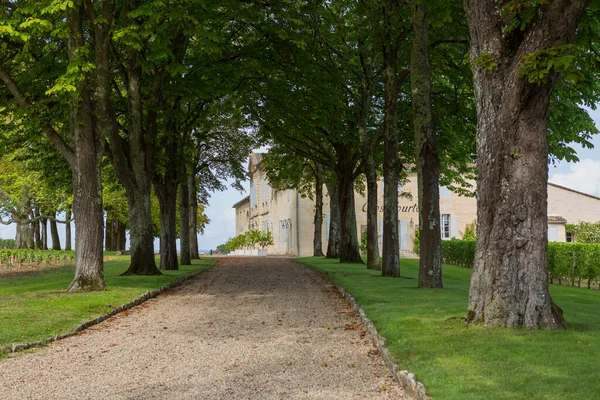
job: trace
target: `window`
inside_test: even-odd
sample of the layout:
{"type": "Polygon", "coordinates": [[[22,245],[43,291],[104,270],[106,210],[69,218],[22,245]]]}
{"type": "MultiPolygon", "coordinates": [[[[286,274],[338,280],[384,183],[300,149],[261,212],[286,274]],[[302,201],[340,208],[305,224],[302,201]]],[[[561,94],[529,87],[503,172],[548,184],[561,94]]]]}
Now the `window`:
{"type": "Polygon", "coordinates": [[[441,219],[441,234],[443,239],[448,239],[451,237],[450,224],[450,214],[442,214],[441,219]]]}
{"type": "Polygon", "coordinates": [[[573,232],[566,232],[566,242],[573,242],[573,232]]]}

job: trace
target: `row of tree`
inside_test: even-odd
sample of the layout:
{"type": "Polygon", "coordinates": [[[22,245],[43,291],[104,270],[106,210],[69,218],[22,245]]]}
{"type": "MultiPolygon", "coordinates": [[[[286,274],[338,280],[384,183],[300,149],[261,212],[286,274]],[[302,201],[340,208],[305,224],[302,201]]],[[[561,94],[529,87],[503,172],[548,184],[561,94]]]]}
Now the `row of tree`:
{"type": "Polygon", "coordinates": [[[409,169],[417,172],[420,231],[420,261],[419,288],[442,287],[439,200],[439,184],[462,193],[468,189],[464,184],[477,167],[478,228],[477,245],[467,321],[492,326],[565,327],[560,311],[552,302],[547,280],[547,188],[548,164],[558,159],[577,160],[570,143],[576,142],[588,148],[590,136],[599,132],[583,106],[594,108],[599,98],[597,45],[599,22],[598,1],[443,1],[405,1],[367,0],[276,4],[265,6],[261,30],[271,39],[258,56],[264,61],[255,68],[268,79],[256,80],[253,114],[260,124],[261,132],[274,143],[266,160],[269,178],[274,188],[297,188],[316,197],[314,255],[320,255],[322,188],[326,183],[332,208],[331,239],[326,255],[347,262],[361,262],[354,209],[354,188],[367,187],[367,268],[382,269],[383,276],[399,276],[398,186],[409,169]],[[377,218],[377,180],[384,176],[383,250],[379,261],[377,218]]]}
{"type": "MultiPolygon", "coordinates": [[[[354,213],[354,188],[359,180],[366,182],[368,202],[368,268],[379,268],[376,217],[377,177],[384,179],[384,223],[381,267],[383,276],[399,276],[398,185],[411,165],[418,171],[421,248],[420,287],[441,287],[441,269],[438,194],[439,183],[457,189],[472,172],[475,155],[478,174],[478,235],[468,320],[496,326],[558,327],[565,325],[547,291],[545,236],[548,157],[576,159],[568,143],[589,144],[589,135],[598,132],[581,104],[593,107],[598,100],[597,67],[598,1],[574,0],[433,1],[409,0],[262,1],[62,0],[19,0],[2,5],[0,78],[4,83],[1,109],[4,137],[23,137],[41,152],[41,132],[71,168],[78,268],[70,290],[102,289],[103,196],[102,161],[109,160],[115,178],[123,187],[132,252],[129,274],[157,274],[152,245],[151,190],[153,186],[160,204],[162,269],[177,266],[175,251],[177,192],[182,226],[189,226],[190,203],[223,186],[223,177],[243,178],[242,162],[255,142],[254,129],[273,145],[271,154],[281,154],[279,165],[302,165],[306,173],[325,183],[339,213],[332,248],[327,251],[345,262],[361,262],[354,213]]],[[[183,263],[187,262],[189,230],[181,229],[183,263]]]]}
{"type": "MultiPolygon", "coordinates": [[[[176,269],[178,264],[176,248],[177,207],[180,211],[181,264],[190,262],[190,244],[196,237],[198,202],[205,202],[210,191],[224,189],[224,180],[232,177],[237,185],[244,175],[243,162],[254,142],[246,116],[241,112],[235,90],[241,82],[234,67],[240,52],[237,21],[230,18],[236,7],[221,8],[211,2],[113,1],[23,1],[2,4],[0,80],[4,83],[2,101],[2,144],[27,147],[26,160],[48,152],[48,142],[62,156],[66,170],[71,172],[70,191],[75,226],[76,274],[68,290],[95,290],[104,288],[103,274],[104,208],[108,213],[110,242],[123,243],[123,209],[130,235],[131,263],[125,275],[160,274],[154,259],[153,239],[155,232],[152,219],[152,187],[156,195],[160,209],[161,269],[176,269]]],[[[62,169],[42,161],[47,172],[43,179],[62,169]]],[[[47,214],[36,206],[37,212],[47,214]]]]}

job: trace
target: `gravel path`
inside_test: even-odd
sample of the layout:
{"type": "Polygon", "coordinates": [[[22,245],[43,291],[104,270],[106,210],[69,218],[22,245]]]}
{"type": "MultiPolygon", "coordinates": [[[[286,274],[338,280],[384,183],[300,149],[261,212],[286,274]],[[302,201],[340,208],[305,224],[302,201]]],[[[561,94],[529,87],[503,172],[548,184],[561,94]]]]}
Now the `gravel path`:
{"type": "Polygon", "coordinates": [[[215,267],[174,290],[77,335],[32,352],[21,353],[0,362],[0,399],[381,399],[401,398],[401,390],[390,376],[377,351],[365,335],[364,328],[350,306],[325,279],[309,269],[286,259],[268,258],[222,258],[215,267]]]}

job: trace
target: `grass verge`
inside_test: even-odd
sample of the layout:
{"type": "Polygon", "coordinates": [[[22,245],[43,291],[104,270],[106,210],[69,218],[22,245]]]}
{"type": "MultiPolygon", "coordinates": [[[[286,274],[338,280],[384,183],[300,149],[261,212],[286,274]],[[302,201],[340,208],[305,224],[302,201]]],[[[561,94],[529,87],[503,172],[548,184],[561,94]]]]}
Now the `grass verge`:
{"type": "Polygon", "coordinates": [[[389,350],[397,360],[399,368],[415,373],[417,379],[424,384],[428,395],[435,399],[598,399],[600,340],[600,292],[570,287],[551,285],[551,293],[554,300],[564,311],[570,329],[561,331],[532,331],[521,329],[489,329],[478,326],[465,326],[464,321],[468,299],[470,269],[448,265],[443,266],[444,290],[417,290],[418,260],[401,260],[401,279],[382,278],[379,272],[367,270],[365,265],[344,264],[323,258],[303,258],[297,260],[326,274],[352,294],[387,341],[389,350]]]}
{"type": "Polygon", "coordinates": [[[63,333],[69,332],[76,326],[90,319],[103,315],[122,304],[129,302],[144,293],[168,284],[180,278],[209,268],[216,262],[216,258],[206,258],[199,260],[194,260],[191,266],[181,266],[179,271],[164,271],[162,276],[140,276],[124,277],[120,276],[129,266],[129,256],[111,256],[105,263],[105,280],[107,287],[106,291],[68,294],[65,290],[73,278],[74,270],[72,266],[49,267],[24,276],[6,277],[0,279],[0,348],[15,343],[37,341],[63,333]]]}

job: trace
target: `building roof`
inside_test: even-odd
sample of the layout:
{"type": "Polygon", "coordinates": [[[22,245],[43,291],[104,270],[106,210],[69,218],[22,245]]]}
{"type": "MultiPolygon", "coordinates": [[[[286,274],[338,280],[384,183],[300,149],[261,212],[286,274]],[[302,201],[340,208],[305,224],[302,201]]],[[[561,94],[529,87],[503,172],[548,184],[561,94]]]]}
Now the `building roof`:
{"type": "Polygon", "coordinates": [[[263,160],[264,153],[252,153],[249,158],[248,171],[248,176],[252,176],[253,171],[253,167],[254,167],[260,164],[263,160]]]}
{"type": "Polygon", "coordinates": [[[249,202],[249,196],[247,196],[245,197],[233,205],[232,208],[238,208],[242,205],[247,202],[249,202]]]}
{"type": "Polygon", "coordinates": [[[548,222],[555,223],[565,223],[568,221],[564,217],[556,215],[548,215],[548,222]]]}
{"type": "Polygon", "coordinates": [[[549,186],[553,186],[557,188],[565,190],[591,198],[596,200],[600,200],[600,197],[599,197],[585,193],[569,188],[559,185],[549,182],[548,183],[549,186]]]}

